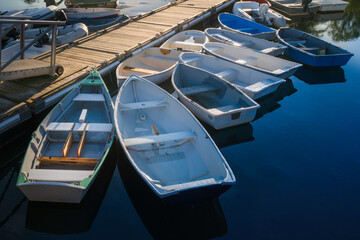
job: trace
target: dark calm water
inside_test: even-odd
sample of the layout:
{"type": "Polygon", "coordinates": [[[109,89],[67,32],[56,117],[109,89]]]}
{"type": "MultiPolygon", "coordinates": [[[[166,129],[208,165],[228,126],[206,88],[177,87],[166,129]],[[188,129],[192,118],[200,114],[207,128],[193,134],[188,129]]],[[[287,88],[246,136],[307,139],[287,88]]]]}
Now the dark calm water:
{"type": "MultiPolygon", "coordinates": [[[[161,203],[134,171],[117,144],[113,147],[105,169],[82,203],[78,205],[43,203],[30,203],[15,186],[24,150],[32,132],[41,120],[41,116],[19,129],[14,143],[1,150],[0,173],[0,239],[188,239],[192,238],[201,239],[213,238],[230,239],[360,239],[360,96],[360,2],[353,0],[345,15],[344,20],[318,21],[302,19],[291,24],[292,27],[307,31],[349,50],[356,55],[342,68],[318,70],[303,68],[293,76],[276,92],[260,101],[261,107],[256,120],[250,123],[217,132],[208,127],[209,131],[236,175],[237,183],[219,198],[198,205],[168,206],[161,203]]],[[[114,73],[105,79],[110,87],[116,82],[114,73]]],[[[12,133],[7,139],[14,137],[12,133]]]]}

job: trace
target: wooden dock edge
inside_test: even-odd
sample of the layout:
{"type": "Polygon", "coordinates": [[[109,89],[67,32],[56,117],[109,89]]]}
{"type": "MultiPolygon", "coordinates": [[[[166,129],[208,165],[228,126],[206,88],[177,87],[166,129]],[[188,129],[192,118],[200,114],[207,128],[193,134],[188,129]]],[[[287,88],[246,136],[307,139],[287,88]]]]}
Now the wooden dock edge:
{"type": "MultiPolygon", "coordinates": [[[[69,92],[82,80],[87,76],[90,70],[91,66],[87,66],[89,67],[81,69],[75,73],[62,79],[47,87],[27,100],[13,107],[7,111],[0,114],[0,135],[14,127],[31,118],[33,114],[38,114],[43,111],[52,106],[56,103],[69,92]]],[[[121,53],[114,54],[114,57],[105,61],[101,64],[97,68],[101,74],[105,74],[115,68],[119,63],[132,56],[148,48],[159,44],[177,33],[187,29],[198,23],[203,21],[212,16],[218,13],[225,8],[236,2],[236,0],[226,0],[214,5],[174,26],[139,44],[121,53]]],[[[72,43],[63,46],[57,47],[56,52],[57,53],[73,47],[97,37],[105,33],[110,32],[119,28],[147,17],[176,5],[187,2],[187,0],[178,0],[173,2],[152,11],[124,21],[115,25],[93,33],[72,43]]],[[[35,58],[41,60],[50,56],[50,53],[45,53],[35,58]]]]}

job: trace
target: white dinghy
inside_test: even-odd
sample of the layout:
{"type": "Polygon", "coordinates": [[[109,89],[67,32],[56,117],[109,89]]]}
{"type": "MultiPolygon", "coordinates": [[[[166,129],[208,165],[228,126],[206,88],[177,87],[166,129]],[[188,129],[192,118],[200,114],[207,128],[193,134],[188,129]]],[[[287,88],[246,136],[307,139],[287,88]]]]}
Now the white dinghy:
{"type": "Polygon", "coordinates": [[[284,79],[289,77],[294,74],[297,69],[303,65],[297,63],[261,53],[255,52],[249,49],[228,45],[221,43],[208,43],[204,45],[204,50],[209,53],[215,56],[247,67],[284,79]]]}
{"type": "Polygon", "coordinates": [[[211,126],[216,129],[220,129],[252,121],[255,117],[257,110],[260,106],[254,101],[240,90],[228,82],[211,73],[201,69],[179,63],[175,69],[172,78],[172,84],[178,95],[179,100],[197,117],[211,126]]]}
{"type": "Polygon", "coordinates": [[[280,84],[286,82],[284,79],[278,78],[271,75],[267,74],[242,66],[238,64],[227,61],[223,59],[211,56],[198,53],[183,53],[179,58],[180,62],[190,66],[196,67],[214,74],[219,77],[224,79],[239,88],[250,97],[254,100],[264,96],[273,92],[278,88],[280,84]]]}
{"type": "Polygon", "coordinates": [[[58,104],[54,108],[42,122],[34,133],[26,153],[17,182],[17,185],[20,189],[30,201],[62,202],[73,203],[80,203],[82,199],[89,189],[99,172],[107,156],[114,139],[115,132],[113,126],[113,107],[110,96],[107,89],[98,72],[94,71],[73,90],[58,104]]]}
{"type": "Polygon", "coordinates": [[[204,33],[204,32],[196,30],[187,30],[178,33],[169,39],[161,45],[161,48],[165,48],[176,49],[186,51],[196,51],[200,52],[202,50],[202,46],[209,41],[207,37],[204,33]]]}
{"type": "Polygon", "coordinates": [[[129,160],[137,172],[153,191],[163,200],[175,202],[189,201],[194,202],[216,197],[235,183],[235,178],[229,166],[217,147],[203,127],[189,111],[178,100],[159,87],[140,77],[133,75],[128,78],[119,90],[115,105],[115,125],[118,138],[129,160]]]}
{"type": "Polygon", "coordinates": [[[286,18],[282,15],[271,9],[269,9],[269,5],[267,4],[259,4],[258,2],[252,1],[248,1],[244,2],[238,2],[234,4],[233,9],[233,14],[247,19],[251,21],[256,21],[256,22],[270,26],[273,26],[278,28],[287,26],[286,25],[286,18]]]}
{"type": "Polygon", "coordinates": [[[205,30],[205,34],[207,35],[211,42],[219,42],[240,47],[248,48],[258,52],[268,54],[274,56],[282,55],[287,47],[279,43],[272,42],[267,40],[254,37],[234,32],[229,30],[213,28],[209,28],[205,30]]]}
{"type": "MultiPolygon", "coordinates": [[[[83,37],[88,35],[88,29],[86,25],[82,23],[77,23],[79,24],[67,25],[62,27],[58,27],[58,33],[56,41],[56,46],[59,46],[73,42],[83,37]]],[[[51,31],[47,34],[51,37],[47,39],[42,39],[25,51],[24,58],[33,58],[37,56],[46,52],[51,51],[51,45],[52,37],[51,31]]],[[[20,51],[20,41],[16,40],[18,41],[13,41],[6,45],[6,46],[1,52],[1,61],[8,61],[16,54],[20,51]]],[[[44,32],[44,31],[49,28],[45,27],[46,28],[30,29],[25,31],[25,45],[29,44],[38,36],[44,32]]]]}
{"type": "Polygon", "coordinates": [[[135,74],[144,78],[156,84],[160,84],[169,78],[178,61],[178,57],[183,52],[179,50],[173,50],[153,47],[143,51],[119,64],[116,70],[117,81],[119,88],[127,78],[132,75],[135,74]]]}

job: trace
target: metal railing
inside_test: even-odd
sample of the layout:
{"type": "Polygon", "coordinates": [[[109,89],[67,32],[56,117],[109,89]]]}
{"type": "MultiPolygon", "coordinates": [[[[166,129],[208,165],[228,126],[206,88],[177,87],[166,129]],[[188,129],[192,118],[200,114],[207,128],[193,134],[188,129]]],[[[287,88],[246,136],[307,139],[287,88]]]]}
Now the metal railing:
{"type": "Polygon", "coordinates": [[[2,66],[1,61],[1,56],[2,44],[0,44],[0,73],[9,65],[20,56],[21,59],[24,59],[24,52],[28,49],[40,39],[47,33],[52,29],[51,53],[51,63],[50,61],[51,76],[55,76],[55,64],[56,50],[57,28],[60,25],[64,25],[67,23],[64,21],[56,21],[34,20],[28,20],[26,16],[19,17],[9,16],[0,16],[0,32],[1,40],[11,29],[20,27],[20,51],[16,54],[2,66]],[[49,25],[48,29],[43,32],[29,43],[25,46],[25,24],[30,24],[49,25]],[[3,24],[12,24],[12,25],[3,32],[3,24]]]}

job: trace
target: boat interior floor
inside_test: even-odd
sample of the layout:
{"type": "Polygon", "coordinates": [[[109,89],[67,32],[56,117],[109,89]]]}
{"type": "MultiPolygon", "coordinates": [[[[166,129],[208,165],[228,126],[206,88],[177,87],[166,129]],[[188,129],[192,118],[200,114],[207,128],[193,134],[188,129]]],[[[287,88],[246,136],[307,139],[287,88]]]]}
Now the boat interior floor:
{"type": "MultiPolygon", "coordinates": [[[[148,143],[133,147],[128,147],[129,152],[133,159],[139,167],[150,179],[154,183],[165,186],[184,183],[186,182],[205,179],[209,178],[209,172],[203,161],[198,151],[197,152],[191,140],[196,138],[192,138],[188,141],[178,140],[172,140],[154,143],[148,143]]],[[[148,118],[145,122],[139,119],[136,122],[135,133],[136,137],[143,137],[155,135],[158,131],[159,136],[168,134],[168,132],[160,126],[156,126],[154,130],[155,122],[148,118]]]]}

